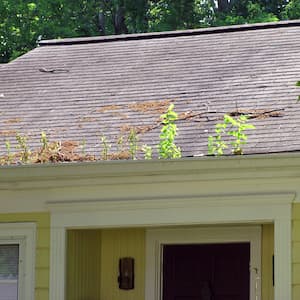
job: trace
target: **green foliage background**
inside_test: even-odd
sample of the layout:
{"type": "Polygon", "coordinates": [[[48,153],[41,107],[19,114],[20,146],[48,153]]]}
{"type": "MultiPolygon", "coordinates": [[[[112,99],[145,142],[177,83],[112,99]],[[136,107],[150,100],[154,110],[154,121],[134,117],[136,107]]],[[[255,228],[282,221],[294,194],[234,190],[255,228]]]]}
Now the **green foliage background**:
{"type": "Polygon", "coordinates": [[[262,22],[300,18],[300,0],[292,0],[212,0],[34,0],[1,0],[0,5],[0,62],[7,62],[35,47],[39,38],[46,39],[85,36],[93,36],[103,34],[99,27],[99,14],[102,18],[105,34],[115,34],[114,20],[121,7],[127,31],[131,33],[172,30],[236,24],[262,22]]]}

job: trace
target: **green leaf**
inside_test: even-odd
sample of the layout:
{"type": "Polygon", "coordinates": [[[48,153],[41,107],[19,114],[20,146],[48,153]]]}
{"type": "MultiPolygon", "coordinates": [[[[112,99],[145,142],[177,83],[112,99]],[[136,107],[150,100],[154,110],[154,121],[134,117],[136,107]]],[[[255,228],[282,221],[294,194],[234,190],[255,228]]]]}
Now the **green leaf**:
{"type": "Polygon", "coordinates": [[[224,116],[224,121],[227,123],[229,123],[233,125],[234,126],[238,127],[239,125],[239,124],[235,119],[230,116],[226,114],[224,116]]]}
{"type": "Polygon", "coordinates": [[[244,122],[246,122],[248,119],[249,118],[245,115],[241,115],[239,118],[239,121],[244,122]]]}
{"type": "Polygon", "coordinates": [[[296,84],[296,86],[300,87],[300,82],[299,80],[296,84]]]}
{"type": "Polygon", "coordinates": [[[32,11],[36,9],[36,4],[32,2],[30,3],[28,3],[27,6],[30,11],[32,11]]]}
{"type": "Polygon", "coordinates": [[[246,129],[256,129],[256,127],[254,125],[250,124],[245,124],[244,127],[246,129]]]}

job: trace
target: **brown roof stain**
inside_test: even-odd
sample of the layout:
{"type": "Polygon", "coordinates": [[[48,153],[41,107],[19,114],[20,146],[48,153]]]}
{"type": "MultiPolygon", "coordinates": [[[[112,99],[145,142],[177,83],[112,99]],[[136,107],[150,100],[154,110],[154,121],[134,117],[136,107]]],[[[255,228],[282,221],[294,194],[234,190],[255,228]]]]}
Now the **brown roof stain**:
{"type": "Polygon", "coordinates": [[[122,134],[130,132],[130,130],[134,128],[134,127],[128,124],[123,124],[120,128],[120,133],[122,134]]]}
{"type": "Polygon", "coordinates": [[[114,117],[120,118],[121,120],[125,120],[129,118],[128,114],[117,112],[113,112],[110,114],[114,117]]]}
{"type": "Polygon", "coordinates": [[[16,130],[1,130],[0,132],[0,136],[8,137],[11,136],[15,136],[17,132],[16,130]]]}
{"type": "Polygon", "coordinates": [[[89,117],[82,117],[81,119],[80,117],[80,122],[94,122],[98,119],[95,118],[89,117]]]}
{"type": "Polygon", "coordinates": [[[20,123],[22,120],[21,118],[11,118],[13,119],[4,120],[3,123],[6,124],[20,123]]]}
{"type": "Polygon", "coordinates": [[[108,112],[117,110],[122,109],[122,106],[120,105],[107,105],[105,106],[104,106],[96,110],[98,112],[108,112]]]}
{"type": "Polygon", "coordinates": [[[138,103],[133,103],[128,105],[128,107],[132,110],[136,112],[145,113],[157,114],[161,114],[165,113],[167,109],[171,102],[171,100],[164,100],[162,101],[149,101],[138,103]]]}

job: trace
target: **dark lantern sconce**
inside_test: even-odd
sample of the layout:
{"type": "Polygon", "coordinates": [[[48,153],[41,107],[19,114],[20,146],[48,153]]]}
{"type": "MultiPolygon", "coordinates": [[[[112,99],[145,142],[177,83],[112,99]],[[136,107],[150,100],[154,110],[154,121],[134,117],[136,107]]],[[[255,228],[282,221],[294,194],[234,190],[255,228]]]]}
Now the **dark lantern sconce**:
{"type": "Polygon", "coordinates": [[[119,259],[119,274],[118,278],[119,288],[125,290],[129,290],[134,289],[134,258],[130,257],[124,257],[119,259]]]}

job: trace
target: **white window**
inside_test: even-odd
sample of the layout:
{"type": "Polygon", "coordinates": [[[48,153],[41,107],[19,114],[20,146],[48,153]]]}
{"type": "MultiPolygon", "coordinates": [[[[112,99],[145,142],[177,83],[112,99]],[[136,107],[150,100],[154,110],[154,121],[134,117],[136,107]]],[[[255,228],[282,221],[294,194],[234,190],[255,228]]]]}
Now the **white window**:
{"type": "Polygon", "coordinates": [[[29,223],[11,223],[1,224],[0,222],[0,300],[34,300],[34,269],[35,261],[34,263],[35,251],[35,224],[29,223]]]}

